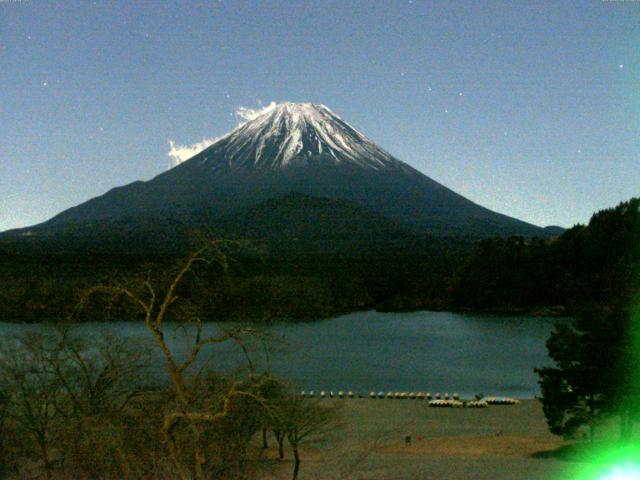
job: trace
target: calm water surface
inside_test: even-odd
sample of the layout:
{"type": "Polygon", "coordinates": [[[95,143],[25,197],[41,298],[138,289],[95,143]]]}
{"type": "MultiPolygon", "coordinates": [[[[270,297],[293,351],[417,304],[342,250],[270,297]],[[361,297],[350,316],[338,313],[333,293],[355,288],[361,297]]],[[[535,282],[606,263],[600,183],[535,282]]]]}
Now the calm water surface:
{"type": "MultiPolygon", "coordinates": [[[[531,398],[539,393],[534,367],[551,364],[544,345],[555,323],[566,320],[527,317],[468,315],[440,312],[390,313],[360,312],[332,319],[306,323],[276,325],[270,330],[277,339],[275,351],[266,354],[260,345],[251,346],[249,354],[257,369],[269,368],[304,390],[350,390],[367,394],[372,390],[448,392],[469,396],[479,393],[531,398]]],[[[197,367],[229,371],[246,367],[246,359],[237,345],[225,344],[208,348],[197,367]]],[[[134,322],[90,323],[81,325],[81,329],[92,333],[109,332],[128,339],[150,339],[149,334],[142,323],[134,322]]],[[[191,331],[172,324],[167,337],[173,349],[181,356],[187,353],[191,331]]],[[[6,337],[24,330],[50,328],[50,326],[0,323],[0,336],[6,337]]],[[[214,333],[219,327],[214,323],[206,325],[207,333],[214,333]]],[[[156,373],[163,376],[162,359],[158,357],[156,373]]]]}

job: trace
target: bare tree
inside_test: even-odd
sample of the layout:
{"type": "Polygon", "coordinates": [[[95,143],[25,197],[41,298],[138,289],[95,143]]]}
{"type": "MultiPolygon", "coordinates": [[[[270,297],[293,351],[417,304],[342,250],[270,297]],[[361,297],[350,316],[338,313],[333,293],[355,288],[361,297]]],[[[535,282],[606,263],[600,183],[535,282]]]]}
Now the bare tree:
{"type": "Polygon", "coordinates": [[[59,403],[57,407],[64,418],[67,429],[64,448],[65,467],[74,473],[82,471],[93,478],[102,478],[111,476],[116,468],[119,475],[127,477],[130,469],[125,444],[128,429],[125,425],[133,427],[138,422],[140,406],[130,408],[132,402],[147,393],[146,371],[149,360],[149,351],[142,342],[130,339],[125,340],[113,334],[93,336],[76,328],[62,330],[59,345],[45,357],[51,371],[58,379],[63,388],[65,401],[59,403]]]}
{"type": "Polygon", "coordinates": [[[220,241],[209,241],[186,259],[169,282],[163,288],[153,284],[149,276],[138,285],[116,282],[96,286],[86,292],[85,298],[98,293],[125,297],[143,313],[144,324],[163,354],[167,371],[171,380],[174,393],[175,407],[164,414],[163,430],[170,456],[179,477],[183,480],[195,479],[200,480],[204,478],[203,467],[206,461],[201,440],[203,425],[216,423],[228,416],[238,397],[250,397],[260,401],[255,393],[243,390],[242,382],[234,382],[225,393],[221,408],[215,412],[205,409],[194,409],[189,399],[187,372],[194,363],[204,347],[219,344],[231,340],[241,343],[241,338],[256,334],[256,330],[249,327],[237,327],[223,330],[215,335],[208,336],[204,334],[202,320],[186,301],[178,305],[179,298],[178,291],[189,276],[194,275],[197,264],[214,265],[223,273],[229,268],[227,258],[222,250],[220,241]],[[165,323],[172,308],[174,315],[172,319],[191,325],[193,334],[191,346],[184,360],[178,360],[167,341],[165,333],[165,323]],[[184,462],[183,443],[178,441],[178,433],[181,429],[189,432],[192,455],[190,461],[184,462]]]}
{"type": "Polygon", "coordinates": [[[42,464],[46,480],[51,478],[54,466],[52,448],[60,434],[61,420],[57,406],[62,390],[61,382],[49,370],[45,354],[51,339],[42,334],[32,333],[4,341],[0,355],[0,382],[6,394],[6,415],[18,432],[20,438],[24,434],[32,440],[35,447],[35,453],[42,464]]]}
{"type": "Polygon", "coordinates": [[[94,337],[68,326],[53,329],[43,328],[38,332],[29,332],[5,340],[0,353],[0,383],[6,402],[7,419],[12,431],[11,439],[15,443],[9,454],[16,464],[17,457],[34,451],[38,454],[45,478],[50,478],[54,469],[67,470],[74,476],[83,473],[93,478],[103,478],[114,474],[113,466],[120,457],[119,473],[124,467],[121,462],[124,457],[122,437],[127,424],[131,425],[129,402],[142,393],[142,382],[144,355],[137,342],[124,342],[114,337],[94,337]]]}
{"type": "Polygon", "coordinates": [[[323,405],[311,399],[307,399],[294,395],[290,395],[281,399],[269,409],[273,419],[273,429],[286,437],[288,442],[291,447],[294,459],[293,480],[297,480],[299,473],[301,462],[300,448],[303,444],[323,439],[331,432],[336,423],[338,409],[337,404],[323,405]]]}

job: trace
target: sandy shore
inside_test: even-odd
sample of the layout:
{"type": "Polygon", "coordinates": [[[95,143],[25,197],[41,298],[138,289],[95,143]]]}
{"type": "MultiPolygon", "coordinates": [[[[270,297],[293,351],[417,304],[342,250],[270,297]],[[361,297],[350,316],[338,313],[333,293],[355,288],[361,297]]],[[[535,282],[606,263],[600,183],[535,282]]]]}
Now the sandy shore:
{"type": "MultiPolygon", "coordinates": [[[[461,479],[494,480],[505,479],[548,480],[566,478],[572,466],[564,461],[540,455],[564,445],[563,441],[548,432],[540,404],[534,400],[526,400],[515,406],[493,406],[483,409],[428,408],[426,400],[383,400],[355,399],[351,400],[331,400],[342,404],[342,425],[334,437],[326,443],[305,447],[300,479],[377,479],[461,479]],[[406,435],[411,435],[411,444],[405,444],[406,435]]],[[[290,455],[287,451],[287,461],[283,468],[269,478],[290,478],[290,455]]],[[[269,451],[266,456],[273,457],[275,452],[269,451]]]]}

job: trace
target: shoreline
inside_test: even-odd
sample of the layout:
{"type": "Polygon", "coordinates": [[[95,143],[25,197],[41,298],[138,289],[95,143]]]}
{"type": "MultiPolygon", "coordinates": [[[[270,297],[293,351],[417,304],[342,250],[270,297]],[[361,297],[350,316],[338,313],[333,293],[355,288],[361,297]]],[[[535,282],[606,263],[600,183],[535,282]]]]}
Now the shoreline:
{"type": "MultiPolygon", "coordinates": [[[[527,307],[484,308],[477,309],[451,306],[442,306],[424,305],[414,309],[397,308],[397,309],[371,305],[366,308],[359,308],[338,310],[326,315],[307,317],[284,317],[266,322],[255,322],[249,320],[245,323],[259,325],[312,323],[335,319],[344,316],[352,314],[374,312],[384,314],[395,314],[429,312],[438,313],[451,313],[463,315],[478,315],[502,317],[517,316],[529,317],[533,319],[545,318],[569,319],[580,312],[571,310],[564,306],[559,305],[551,306],[527,307]]],[[[97,322],[102,323],[112,323],[133,321],[137,320],[120,320],[116,319],[102,320],[90,320],[70,322],[64,319],[43,318],[33,322],[28,322],[23,320],[2,318],[0,323],[7,323],[23,325],[52,324],[59,324],[70,323],[77,324],[97,322]]],[[[238,323],[237,321],[224,318],[219,319],[205,319],[202,323],[238,323]]],[[[172,319],[166,319],[165,323],[181,324],[182,322],[172,319]]]]}

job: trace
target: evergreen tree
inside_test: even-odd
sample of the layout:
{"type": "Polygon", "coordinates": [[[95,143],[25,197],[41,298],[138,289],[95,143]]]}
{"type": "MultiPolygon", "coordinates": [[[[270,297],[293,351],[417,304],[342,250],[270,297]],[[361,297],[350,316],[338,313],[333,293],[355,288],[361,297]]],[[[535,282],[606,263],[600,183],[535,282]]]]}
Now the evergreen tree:
{"type": "Polygon", "coordinates": [[[580,317],[574,325],[558,325],[547,342],[548,354],[555,362],[557,366],[535,369],[540,378],[543,408],[551,433],[571,438],[582,425],[588,425],[592,436],[597,422],[606,415],[614,413],[617,403],[617,396],[622,393],[621,383],[624,366],[625,335],[628,330],[628,314],[620,312],[613,313],[601,310],[580,317]]]}

